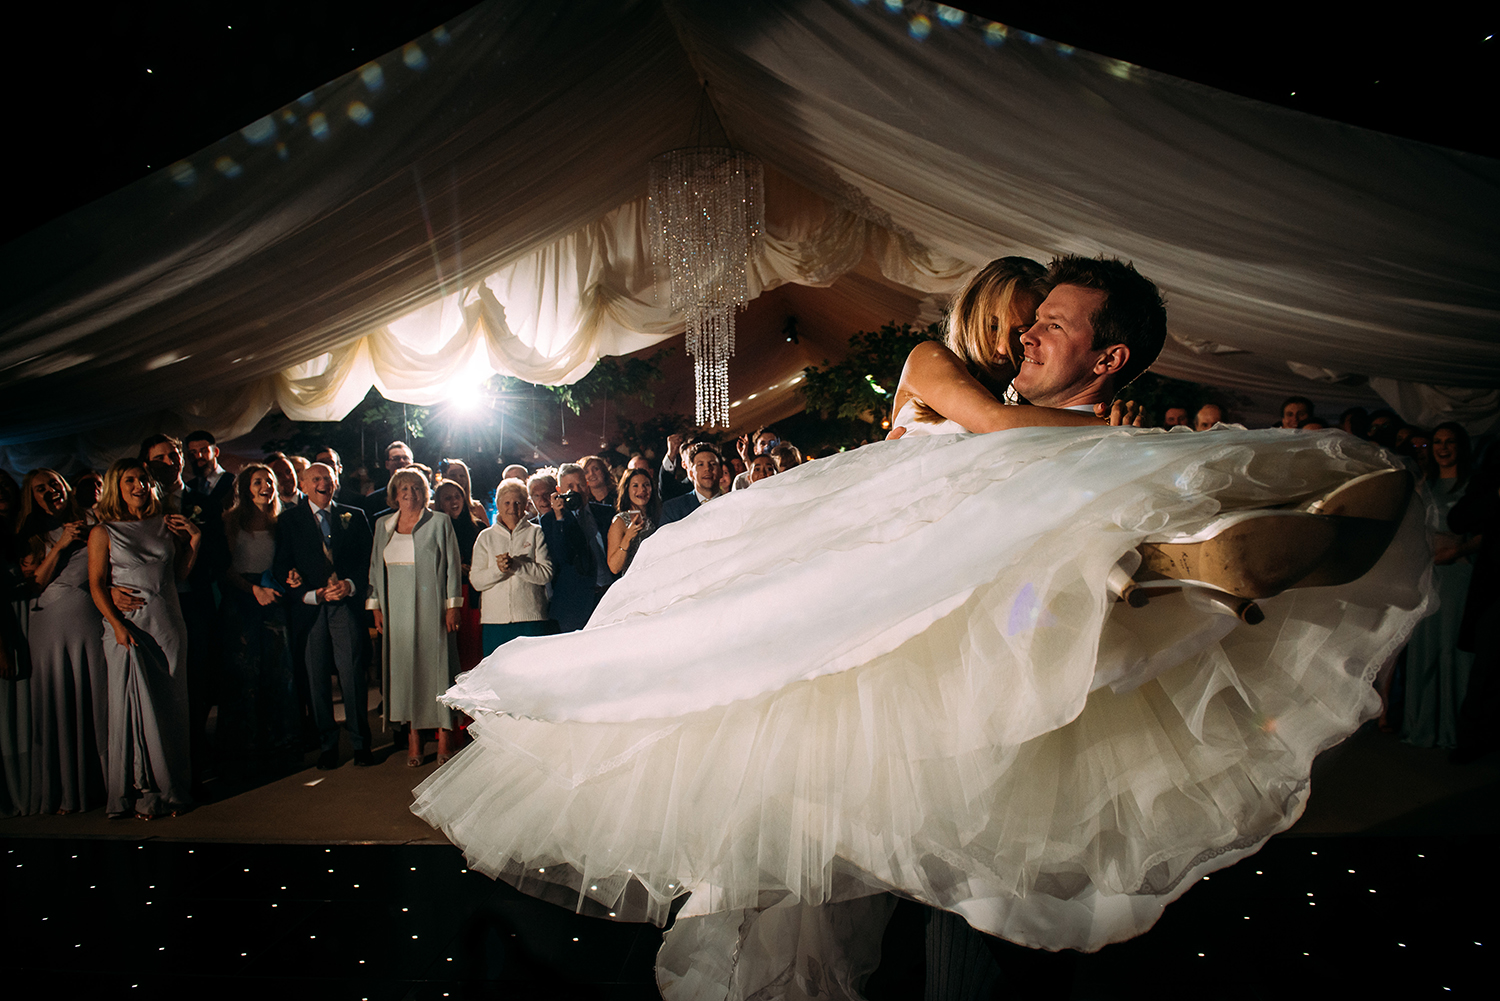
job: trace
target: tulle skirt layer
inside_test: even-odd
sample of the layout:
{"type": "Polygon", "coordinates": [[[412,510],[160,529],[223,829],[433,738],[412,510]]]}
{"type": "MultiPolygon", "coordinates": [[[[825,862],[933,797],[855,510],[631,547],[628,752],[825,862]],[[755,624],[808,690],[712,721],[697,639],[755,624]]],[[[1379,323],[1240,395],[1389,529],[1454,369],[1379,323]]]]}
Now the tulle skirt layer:
{"type": "Polygon", "coordinates": [[[1040,430],[890,443],[818,463],[718,501],[655,535],[581,634],[511,642],[453,687],[449,703],[473,714],[475,743],[419,787],[413,809],[463,847],[472,867],[593,914],[664,923],[675,898],[692,893],[679,918],[717,919],[744,946],[750,926],[736,915],[849,901],[888,889],[961,914],[981,930],[1035,947],[1092,949],[1143,932],[1198,877],[1252,851],[1302,812],[1312,759],[1379,710],[1370,680],[1421,616],[1430,592],[1426,510],[1417,503],[1374,572],[1349,586],[1292,590],[1261,603],[1267,620],[1252,628],[1171,595],[1138,610],[1113,601],[1103,587],[1108,570],[1150,533],[1197,527],[1223,509],[1296,501],[1393,460],[1346,435],[1234,431],[1160,434],[1040,430]]]}

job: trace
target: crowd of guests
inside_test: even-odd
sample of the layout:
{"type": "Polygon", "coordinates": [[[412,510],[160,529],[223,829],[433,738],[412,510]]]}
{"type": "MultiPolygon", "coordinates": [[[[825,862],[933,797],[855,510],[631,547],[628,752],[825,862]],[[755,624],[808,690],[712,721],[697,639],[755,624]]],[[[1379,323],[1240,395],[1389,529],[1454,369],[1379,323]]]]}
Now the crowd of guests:
{"type": "MultiPolygon", "coordinates": [[[[1440,603],[1434,613],[1420,623],[1405,649],[1379,680],[1383,705],[1379,726],[1417,746],[1453,748],[1455,761],[1472,760],[1493,745],[1500,714],[1493,683],[1498,655],[1494,624],[1500,623],[1500,559],[1482,556],[1482,550],[1494,547],[1500,534],[1500,452],[1490,447],[1480,472],[1468,433],[1460,423],[1446,422],[1429,429],[1404,422],[1392,409],[1345,409],[1335,423],[1321,420],[1309,399],[1294,395],[1283,402],[1279,427],[1305,431],[1335,429],[1374,442],[1408,459],[1435,500],[1439,526],[1434,542],[1434,579],[1440,603]]],[[[1161,426],[1201,431],[1232,420],[1224,406],[1209,401],[1194,411],[1184,405],[1165,406],[1161,426]]]]}
{"type": "Polygon", "coordinates": [[[462,746],[467,718],[436,701],[456,675],[514,638],[580,629],[652,532],[733,489],[744,489],[803,461],[795,447],[765,428],[725,449],[713,441],[671,437],[659,469],[639,454],[616,469],[608,457],[590,456],[552,468],[506,467],[489,506],[474,497],[470,469],[459,459],[421,465],[405,441],[386,448],[387,485],[366,491],[342,481],[342,457],[330,447],[304,457],[276,452],[229,472],[211,433],[149,437],[134,456],[69,479],[52,469],[33,469],[19,484],[0,472],[0,565],[5,593],[0,605],[0,815],[79,812],[103,806],[111,817],[153,819],[189,809],[212,777],[254,778],[297,770],[313,752],[318,769],[338,768],[345,743],[354,767],[374,764],[368,690],[378,673],[381,716],[412,766],[422,765],[429,740],[442,763],[462,746]]]}
{"type": "MultiPolygon", "coordinates": [[[[378,679],[381,720],[416,767],[433,741],[440,763],[462,747],[467,718],[437,701],[456,675],[513,638],[582,629],[609,586],[629,571],[644,539],[728,492],[747,489],[804,461],[798,449],[764,427],[725,446],[711,439],[669,438],[659,466],[645,456],[592,455],[551,468],[506,467],[494,493],[475,499],[469,467],[452,458],[428,467],[400,440],[385,449],[386,485],[345,483],[340,454],[326,447],[307,457],[276,452],[229,473],[211,433],[149,437],[135,456],[68,479],[52,469],[33,469],[20,484],[0,473],[0,749],[0,815],[76,812],[103,806],[111,816],[153,818],[188,809],[210,776],[255,776],[299,770],[314,753],[317,768],[337,768],[344,743],[355,767],[374,763],[367,689],[378,679]]],[[[1443,530],[1435,538],[1434,573],[1442,606],[1419,626],[1394,670],[1382,676],[1383,726],[1422,746],[1448,747],[1464,761],[1493,745],[1500,593],[1500,451],[1479,462],[1461,424],[1416,428],[1388,411],[1354,409],[1332,426],[1405,455],[1436,501],[1443,530]]],[[[1223,406],[1165,407],[1162,426],[1205,430],[1232,419],[1223,406]]],[[[1294,396],[1281,407],[1283,429],[1324,430],[1311,402],[1294,396]]]]}

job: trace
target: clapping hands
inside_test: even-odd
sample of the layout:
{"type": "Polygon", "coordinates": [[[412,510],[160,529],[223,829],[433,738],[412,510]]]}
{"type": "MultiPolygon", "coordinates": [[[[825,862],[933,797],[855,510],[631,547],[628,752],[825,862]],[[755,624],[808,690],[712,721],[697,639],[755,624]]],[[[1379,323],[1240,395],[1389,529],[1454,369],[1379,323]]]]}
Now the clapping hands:
{"type": "Polygon", "coordinates": [[[330,575],[328,583],[317,591],[320,601],[327,602],[333,602],[341,600],[352,594],[352,588],[348,582],[339,579],[336,573],[330,575]]]}

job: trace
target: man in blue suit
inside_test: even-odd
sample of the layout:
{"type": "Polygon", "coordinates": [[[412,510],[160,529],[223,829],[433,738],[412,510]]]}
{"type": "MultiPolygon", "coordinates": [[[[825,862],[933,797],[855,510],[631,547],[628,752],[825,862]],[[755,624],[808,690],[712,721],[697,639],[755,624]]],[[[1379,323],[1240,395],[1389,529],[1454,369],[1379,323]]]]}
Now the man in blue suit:
{"type": "Polygon", "coordinates": [[[718,448],[710,442],[699,441],[688,448],[689,478],[693,488],[690,492],[674,498],[664,503],[661,510],[661,522],[663,526],[685,518],[703,504],[717,496],[721,470],[721,460],[718,448]]]}

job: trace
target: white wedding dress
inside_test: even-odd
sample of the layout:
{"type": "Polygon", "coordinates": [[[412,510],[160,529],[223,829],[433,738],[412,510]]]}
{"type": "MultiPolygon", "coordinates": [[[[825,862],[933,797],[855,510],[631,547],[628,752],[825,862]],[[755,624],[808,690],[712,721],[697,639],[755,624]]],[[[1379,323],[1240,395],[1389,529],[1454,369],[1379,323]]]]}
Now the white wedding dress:
{"type": "Polygon", "coordinates": [[[1374,571],[1348,586],[1291,590],[1261,602],[1266,621],[1251,627],[1173,595],[1133,609],[1106,593],[1107,573],[1150,534],[1199,528],[1222,510],[1296,502],[1400,460],[1340,432],[1035,428],[983,435],[922,433],[812,462],[719,499],[650,538],[581,632],[511,641],[458,681],[442,700],[473,715],[473,743],[417,789],[413,810],[463,848],[473,868],[589,914],[665,924],[674,900],[689,892],[658,958],[658,981],[667,999],[852,997],[875,964],[893,892],[963,915],[976,929],[1034,947],[1091,950],[1144,932],[1195,880],[1252,852],[1302,814],[1312,759],[1379,711],[1371,679],[1400,646],[1431,600],[1428,504],[1416,503],[1374,571]]]}

